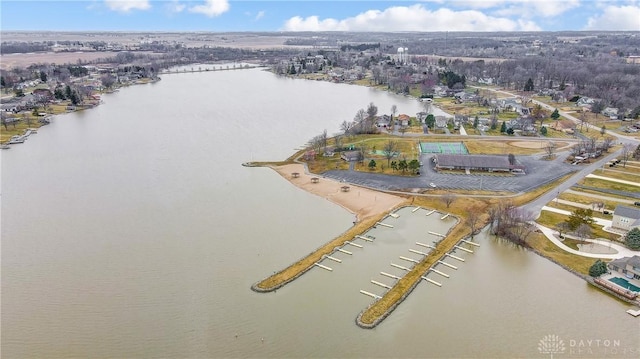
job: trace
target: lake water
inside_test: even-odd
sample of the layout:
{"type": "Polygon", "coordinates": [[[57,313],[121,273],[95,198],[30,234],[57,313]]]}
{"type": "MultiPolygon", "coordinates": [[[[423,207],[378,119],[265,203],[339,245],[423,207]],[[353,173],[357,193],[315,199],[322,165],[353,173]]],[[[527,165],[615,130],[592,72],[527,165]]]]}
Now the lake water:
{"type": "Polygon", "coordinates": [[[422,109],[416,100],[356,86],[280,78],[260,69],[167,75],[159,83],[129,87],[103,97],[104,103],[93,110],[58,116],[24,144],[2,152],[2,299],[1,346],[3,358],[62,357],[120,358],[334,357],[550,357],[538,345],[556,335],[563,343],[549,350],[558,357],[637,357],[640,344],[638,320],[625,313],[629,306],[606,295],[547,260],[483,234],[476,238],[481,245],[473,254],[457,253],[466,260],[457,269],[438,268],[451,276],[440,280],[442,288],[423,282],[381,325],[370,331],[355,326],[355,318],[373,299],[358,292],[371,286],[371,278],[390,284],[391,279],[379,279],[379,271],[392,271],[387,259],[415,246],[404,242],[396,253],[387,251],[393,244],[356,248],[329,272],[318,267],[278,291],[261,295],[250,290],[251,284],[284,267],[349,228],[353,215],[321,198],[297,189],[270,169],[241,167],[246,160],[283,160],[324,129],[335,134],[343,120],[352,120],[358,110],[372,102],[385,114],[396,104],[400,113],[414,114],[422,109]]]}

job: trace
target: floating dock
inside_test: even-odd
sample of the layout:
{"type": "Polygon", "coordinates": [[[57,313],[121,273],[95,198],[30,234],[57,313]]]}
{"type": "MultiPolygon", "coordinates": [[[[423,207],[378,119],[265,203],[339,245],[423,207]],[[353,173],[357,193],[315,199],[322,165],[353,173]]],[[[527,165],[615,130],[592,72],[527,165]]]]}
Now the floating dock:
{"type": "Polygon", "coordinates": [[[448,253],[445,253],[445,255],[452,258],[463,262],[465,261],[464,259],[448,253]]]}
{"type": "Polygon", "coordinates": [[[417,250],[411,249],[409,249],[410,252],[421,255],[425,256],[428,254],[417,250]]]}
{"type": "Polygon", "coordinates": [[[636,317],[640,316],[640,310],[634,310],[630,309],[625,312],[627,313],[635,317],[636,317]]]}
{"type": "Polygon", "coordinates": [[[456,245],[453,247],[464,251],[470,253],[475,253],[472,250],[458,246],[459,245],[456,245]]]}
{"type": "Polygon", "coordinates": [[[398,280],[401,278],[397,276],[395,276],[395,275],[384,272],[380,272],[381,275],[391,278],[398,280]]]}
{"type": "Polygon", "coordinates": [[[367,295],[376,299],[380,299],[382,297],[375,294],[362,290],[360,290],[360,293],[367,295]]]}
{"type": "Polygon", "coordinates": [[[371,284],[372,283],[387,289],[391,289],[391,287],[383,283],[373,280],[371,280],[371,284]]]}
{"type": "Polygon", "coordinates": [[[390,228],[393,228],[393,225],[385,224],[387,223],[377,222],[377,225],[379,225],[390,228]]]}
{"type": "Polygon", "coordinates": [[[325,258],[332,260],[336,262],[341,263],[342,261],[343,260],[327,255],[326,254],[325,258]]]}
{"type": "Polygon", "coordinates": [[[459,269],[455,266],[445,262],[441,261],[437,261],[437,263],[444,265],[455,270],[459,269]]]}
{"type": "Polygon", "coordinates": [[[446,219],[449,215],[449,213],[446,214],[439,219],[443,220],[446,219]]]}
{"type": "Polygon", "coordinates": [[[445,273],[440,271],[433,268],[429,268],[429,270],[438,274],[446,278],[447,278],[451,277],[449,275],[445,273]]]}
{"type": "Polygon", "coordinates": [[[430,245],[419,242],[415,242],[416,244],[417,245],[428,248],[435,249],[435,247],[430,245]]]}
{"type": "Polygon", "coordinates": [[[362,245],[350,242],[345,242],[346,244],[360,248],[364,248],[363,247],[362,245]]]}
{"type": "Polygon", "coordinates": [[[399,258],[403,260],[412,262],[417,264],[418,263],[420,262],[414,259],[402,256],[399,256],[399,258]]]}
{"type": "Polygon", "coordinates": [[[434,213],[436,211],[434,210],[429,211],[431,212],[426,213],[426,216],[428,216],[434,213]]]}
{"type": "Polygon", "coordinates": [[[403,266],[392,263],[391,262],[391,266],[393,266],[393,267],[407,271],[410,271],[410,269],[403,266]]]}
{"type": "Polygon", "coordinates": [[[417,211],[422,207],[419,206],[417,207],[416,208],[412,210],[412,214],[413,213],[417,211]]]}
{"type": "Polygon", "coordinates": [[[337,248],[337,252],[338,251],[342,253],[344,253],[348,255],[352,255],[352,252],[339,248],[337,248]]]}
{"type": "Polygon", "coordinates": [[[374,241],[370,238],[363,236],[359,235],[355,235],[357,236],[355,237],[369,242],[373,242],[374,241]]]}
{"type": "Polygon", "coordinates": [[[433,235],[442,237],[446,237],[446,235],[440,234],[435,232],[429,231],[428,232],[428,233],[433,235]]]}
{"type": "Polygon", "coordinates": [[[442,284],[433,280],[432,280],[429,278],[422,276],[421,278],[427,281],[440,287],[442,286],[442,284]]]}
{"type": "Polygon", "coordinates": [[[471,245],[478,247],[480,246],[479,244],[474,242],[468,241],[463,239],[462,242],[464,242],[471,245]]]}
{"type": "Polygon", "coordinates": [[[330,271],[334,270],[332,268],[328,267],[316,262],[315,265],[326,270],[330,271]]]}

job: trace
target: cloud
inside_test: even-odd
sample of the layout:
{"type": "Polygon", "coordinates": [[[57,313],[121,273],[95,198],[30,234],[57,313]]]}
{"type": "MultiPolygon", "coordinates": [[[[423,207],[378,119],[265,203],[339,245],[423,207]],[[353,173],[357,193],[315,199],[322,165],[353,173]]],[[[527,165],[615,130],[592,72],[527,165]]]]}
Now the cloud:
{"type": "Polygon", "coordinates": [[[298,16],[288,19],[283,26],[283,31],[519,31],[532,31],[540,29],[533,21],[515,21],[508,18],[490,16],[476,10],[455,11],[445,8],[432,11],[425,9],[421,4],[416,5],[391,7],[384,10],[369,10],[352,17],[340,20],[330,18],[322,19],[316,16],[311,16],[304,18],[298,16]]]}
{"type": "Polygon", "coordinates": [[[258,20],[264,17],[265,13],[265,12],[266,11],[262,10],[258,12],[255,17],[255,20],[258,20]]]}
{"type": "Polygon", "coordinates": [[[228,11],[230,7],[228,0],[206,0],[204,4],[200,5],[196,5],[189,8],[189,11],[195,13],[200,13],[205,15],[208,17],[215,17],[220,15],[228,11]]]}
{"type": "Polygon", "coordinates": [[[585,30],[625,30],[640,31],[640,6],[628,5],[630,6],[609,6],[605,7],[602,13],[598,15],[589,18],[585,30]]]}
{"type": "Polygon", "coordinates": [[[170,13],[179,13],[185,10],[186,6],[178,1],[176,0],[172,0],[174,1],[167,2],[165,5],[165,9],[170,13]]]}
{"type": "MultiPolygon", "coordinates": [[[[447,2],[447,6],[464,9],[481,9],[490,11],[492,15],[503,16],[520,16],[529,18],[539,16],[551,17],[559,15],[569,10],[580,6],[580,0],[565,0],[559,1],[555,0],[451,0],[447,2]]],[[[428,2],[441,2],[438,0],[435,1],[431,0],[428,2]]]]}
{"type": "Polygon", "coordinates": [[[151,8],[149,0],[105,0],[105,5],[111,10],[124,13],[127,13],[133,10],[146,10],[151,8]]]}

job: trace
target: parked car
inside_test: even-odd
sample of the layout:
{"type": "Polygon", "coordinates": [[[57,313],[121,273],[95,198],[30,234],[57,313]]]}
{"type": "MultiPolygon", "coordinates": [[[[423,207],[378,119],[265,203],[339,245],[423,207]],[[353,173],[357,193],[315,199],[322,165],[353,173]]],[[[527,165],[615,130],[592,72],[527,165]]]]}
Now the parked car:
{"type": "Polygon", "coordinates": [[[640,206],[640,201],[637,201],[635,202],[634,203],[635,206],[640,206]]]}

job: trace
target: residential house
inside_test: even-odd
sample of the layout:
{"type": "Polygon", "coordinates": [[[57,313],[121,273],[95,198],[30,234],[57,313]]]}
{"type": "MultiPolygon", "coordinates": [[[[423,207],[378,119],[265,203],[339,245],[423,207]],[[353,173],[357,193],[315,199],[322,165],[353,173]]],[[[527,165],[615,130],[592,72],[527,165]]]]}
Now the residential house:
{"type": "Polygon", "coordinates": [[[603,115],[610,118],[610,119],[615,120],[618,118],[618,109],[616,108],[608,107],[601,111],[602,115],[603,115]]]}
{"type": "Polygon", "coordinates": [[[341,158],[346,161],[349,162],[361,161],[361,152],[359,151],[346,151],[341,153],[341,158]]]}
{"type": "Polygon", "coordinates": [[[621,230],[628,231],[634,228],[640,228],[640,209],[627,206],[623,205],[617,205],[614,211],[612,222],[612,228],[621,230]]]}
{"type": "Polygon", "coordinates": [[[595,102],[595,100],[591,98],[585,97],[580,97],[576,102],[576,106],[583,107],[591,107],[595,102]]]}
{"type": "Polygon", "coordinates": [[[409,116],[405,114],[401,114],[397,116],[398,123],[399,125],[404,127],[409,125],[410,120],[410,116],[409,116]]]}
{"type": "Polygon", "coordinates": [[[448,123],[448,118],[444,116],[435,116],[435,127],[438,128],[446,128],[448,123]]]}
{"type": "Polygon", "coordinates": [[[375,125],[379,128],[388,128],[390,125],[391,120],[391,116],[387,115],[383,115],[381,116],[377,116],[375,125]]]}
{"type": "Polygon", "coordinates": [[[630,279],[640,280],[640,256],[635,255],[631,257],[625,257],[616,259],[609,262],[606,266],[611,270],[622,274],[626,277],[630,279]]]}

